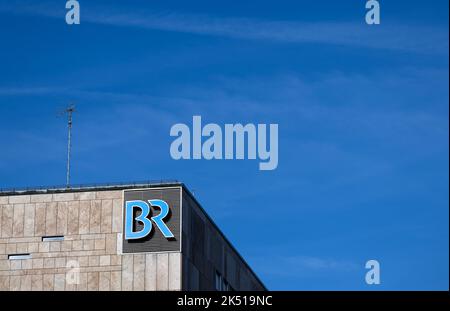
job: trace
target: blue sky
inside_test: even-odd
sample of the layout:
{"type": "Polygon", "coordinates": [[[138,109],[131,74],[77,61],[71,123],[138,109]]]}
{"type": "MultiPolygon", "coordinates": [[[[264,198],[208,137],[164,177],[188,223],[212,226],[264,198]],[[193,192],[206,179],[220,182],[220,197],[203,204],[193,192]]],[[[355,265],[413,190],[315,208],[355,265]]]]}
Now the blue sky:
{"type": "Polygon", "coordinates": [[[65,120],[57,114],[70,101],[76,102],[78,111],[75,117],[73,167],[73,183],[112,182],[157,179],[177,179],[186,183],[213,218],[270,289],[279,290],[449,290],[449,180],[448,1],[381,1],[382,24],[378,26],[366,26],[364,1],[140,1],[81,1],[81,26],[66,26],[64,1],[0,1],[0,188],[63,184],[65,180],[66,135],[65,120]],[[173,161],[169,155],[171,125],[180,122],[190,124],[193,115],[201,115],[205,123],[279,123],[279,168],[274,171],[259,171],[257,161],[173,161]],[[382,286],[370,287],[365,284],[365,263],[372,258],[381,262],[382,286]]]}

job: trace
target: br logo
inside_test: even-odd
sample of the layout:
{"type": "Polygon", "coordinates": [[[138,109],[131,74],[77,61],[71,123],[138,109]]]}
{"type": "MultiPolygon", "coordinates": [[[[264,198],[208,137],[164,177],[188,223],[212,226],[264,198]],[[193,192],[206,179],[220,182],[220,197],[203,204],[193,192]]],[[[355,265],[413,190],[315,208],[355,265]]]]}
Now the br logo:
{"type": "Polygon", "coordinates": [[[175,237],[164,221],[170,215],[170,208],[166,201],[160,200],[150,200],[148,201],[135,200],[131,201],[127,201],[125,205],[125,240],[135,240],[142,239],[150,235],[154,229],[154,225],[159,229],[165,238],[172,239],[175,237]],[[151,207],[159,209],[161,211],[158,216],[151,217],[151,207]],[[139,223],[143,226],[141,230],[136,231],[135,223],[139,223]],[[142,212],[140,214],[136,213],[138,209],[142,212]]]}

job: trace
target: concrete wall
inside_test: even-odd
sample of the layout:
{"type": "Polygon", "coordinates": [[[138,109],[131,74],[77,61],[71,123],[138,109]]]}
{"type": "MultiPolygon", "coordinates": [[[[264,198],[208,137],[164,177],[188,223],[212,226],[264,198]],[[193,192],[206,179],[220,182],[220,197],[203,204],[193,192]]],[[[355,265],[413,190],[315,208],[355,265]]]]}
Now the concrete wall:
{"type": "Polygon", "coordinates": [[[158,254],[120,255],[122,225],[122,191],[102,191],[36,195],[0,196],[0,291],[17,290],[71,291],[168,290],[181,290],[181,253],[158,254]],[[71,285],[69,280],[73,266],[67,264],[79,263],[79,285],[71,285]],[[8,260],[8,255],[30,253],[33,259],[14,261],[8,260]],[[42,236],[56,236],[65,235],[65,240],[61,242],[42,242],[42,236]]]}

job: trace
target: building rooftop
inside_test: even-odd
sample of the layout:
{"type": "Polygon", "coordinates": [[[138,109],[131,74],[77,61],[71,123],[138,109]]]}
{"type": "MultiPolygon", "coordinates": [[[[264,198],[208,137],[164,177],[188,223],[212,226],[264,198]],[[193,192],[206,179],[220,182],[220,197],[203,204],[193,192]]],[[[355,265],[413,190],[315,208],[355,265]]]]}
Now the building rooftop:
{"type": "Polygon", "coordinates": [[[152,181],[131,182],[125,183],[121,182],[115,183],[106,183],[84,184],[71,185],[68,187],[65,185],[47,186],[7,188],[0,188],[0,196],[26,195],[35,194],[45,194],[64,193],[75,192],[98,191],[103,191],[124,190],[129,189],[150,188],[164,186],[183,186],[187,190],[184,184],[176,180],[150,180],[152,181]]]}
{"type": "Polygon", "coordinates": [[[43,194],[73,193],[74,192],[101,191],[116,191],[132,189],[155,188],[161,187],[180,186],[196,203],[205,216],[237,255],[266,290],[268,289],[258,276],[229,240],[223,233],[222,231],[208,214],[192,193],[186,186],[185,184],[177,180],[149,180],[151,181],[132,182],[124,183],[120,182],[114,183],[77,184],[69,187],[64,185],[52,186],[24,187],[25,188],[0,188],[0,197],[5,196],[30,195],[43,194]]]}

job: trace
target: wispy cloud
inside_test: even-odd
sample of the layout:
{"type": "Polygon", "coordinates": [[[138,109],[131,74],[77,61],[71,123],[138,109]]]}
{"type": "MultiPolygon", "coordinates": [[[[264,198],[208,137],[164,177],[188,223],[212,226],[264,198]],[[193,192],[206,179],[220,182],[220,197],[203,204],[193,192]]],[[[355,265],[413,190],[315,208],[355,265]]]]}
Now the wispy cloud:
{"type": "MultiPolygon", "coordinates": [[[[363,18],[359,21],[343,22],[323,21],[311,22],[276,20],[265,20],[249,18],[220,17],[196,14],[187,14],[176,12],[144,12],[140,9],[131,10],[126,8],[115,9],[103,7],[99,9],[89,5],[84,5],[82,18],[84,22],[123,27],[134,27],[144,29],[186,33],[201,35],[219,36],[236,39],[255,40],[260,40],[283,43],[311,44],[327,44],[423,53],[448,54],[448,27],[432,27],[420,25],[387,23],[376,27],[366,25],[363,18]]],[[[17,3],[1,4],[0,10],[20,14],[32,14],[61,19],[64,14],[60,7],[46,3],[37,4],[21,1],[19,6],[17,3]]]]}
{"type": "MultiPolygon", "coordinates": [[[[368,75],[333,72],[311,79],[306,79],[298,75],[282,75],[267,77],[242,78],[222,77],[211,79],[205,84],[201,83],[185,86],[177,86],[166,95],[158,96],[142,92],[121,92],[94,90],[72,87],[54,87],[45,85],[17,87],[0,87],[0,97],[11,97],[61,96],[89,104],[108,104],[127,105],[127,110],[132,110],[130,106],[150,110],[151,115],[173,122],[188,121],[185,117],[200,112],[210,118],[219,117],[235,117],[239,115],[243,120],[270,116],[275,120],[295,115],[304,124],[312,125],[319,120],[342,130],[354,130],[358,132],[370,133],[374,138],[389,139],[395,133],[403,138],[402,142],[407,142],[405,137],[417,139],[418,135],[431,136],[440,136],[448,132],[448,121],[441,113],[449,96],[444,87],[448,81],[448,74],[445,70],[413,69],[402,69],[398,71],[374,73],[368,75]],[[177,116],[184,116],[184,120],[176,120],[177,116]]],[[[286,126],[285,132],[295,129],[290,126],[286,126]]]]}
{"type": "Polygon", "coordinates": [[[252,258],[252,263],[256,270],[265,272],[263,273],[268,276],[276,276],[300,278],[306,276],[318,274],[337,272],[337,273],[354,271],[361,268],[357,263],[346,260],[341,260],[330,258],[324,258],[312,256],[299,255],[283,256],[279,256],[268,256],[252,258]],[[276,265],[272,264],[276,262],[276,265]]]}
{"type": "Polygon", "coordinates": [[[45,87],[31,87],[28,86],[24,87],[0,87],[0,96],[34,96],[54,94],[63,94],[63,93],[68,90],[63,88],[45,87]]]}
{"type": "MultiPolygon", "coordinates": [[[[153,143],[160,143],[164,151],[168,130],[173,123],[190,122],[192,115],[199,113],[204,116],[204,122],[240,121],[245,122],[262,120],[275,121],[283,124],[283,143],[297,146],[304,160],[314,164],[311,177],[320,170],[329,177],[326,183],[316,186],[316,191],[328,192],[330,188],[359,184],[368,179],[391,172],[399,165],[436,153],[444,152],[449,145],[441,143],[448,137],[448,121],[445,117],[449,91],[443,91],[448,81],[448,73],[444,70],[402,70],[394,72],[366,75],[331,73],[311,80],[297,75],[245,78],[223,77],[209,80],[206,84],[198,83],[182,87],[176,86],[163,96],[155,96],[150,93],[102,91],[71,87],[53,87],[46,85],[15,87],[0,87],[0,102],[16,97],[33,98],[63,102],[69,98],[87,107],[99,107],[92,116],[85,115],[80,128],[84,129],[83,145],[77,148],[81,152],[92,150],[103,150],[119,146],[131,137],[143,139],[158,132],[153,143]],[[407,161],[402,157],[392,157],[388,163],[380,158],[346,149],[349,140],[362,144],[373,143],[397,152],[408,150],[411,155],[407,161]],[[316,136],[315,131],[324,131],[326,137],[316,136]],[[340,133],[339,141],[335,141],[332,133],[340,133]],[[135,116],[146,122],[133,122],[135,116]]],[[[256,197],[257,193],[247,192],[245,196],[256,197]]],[[[233,199],[228,198],[223,204],[233,204],[233,199]]],[[[292,184],[295,189],[300,181],[296,179],[292,184]]],[[[309,174],[303,167],[301,175],[309,174]]],[[[291,172],[296,172],[300,168],[294,167],[291,172]]]]}

